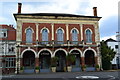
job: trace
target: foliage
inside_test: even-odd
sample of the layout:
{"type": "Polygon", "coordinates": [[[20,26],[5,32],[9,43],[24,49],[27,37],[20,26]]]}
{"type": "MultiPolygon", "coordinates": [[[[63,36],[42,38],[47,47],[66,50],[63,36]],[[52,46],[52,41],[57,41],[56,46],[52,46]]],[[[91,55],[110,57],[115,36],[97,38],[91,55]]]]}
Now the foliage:
{"type": "Polygon", "coordinates": [[[99,68],[100,66],[98,64],[94,67],[99,68]]]}
{"type": "Polygon", "coordinates": [[[20,67],[20,70],[23,70],[24,68],[25,67],[20,67]]]}
{"type": "Polygon", "coordinates": [[[39,70],[41,68],[38,66],[34,68],[37,70],[39,70]]]}
{"type": "Polygon", "coordinates": [[[58,57],[55,57],[51,58],[51,67],[56,67],[58,59],[58,57]]]}
{"type": "Polygon", "coordinates": [[[104,42],[106,41],[102,41],[101,44],[101,48],[102,62],[102,66],[104,70],[108,70],[111,69],[111,62],[113,59],[116,53],[113,48],[112,50],[110,46],[109,48],[106,43],[104,42]]]}
{"type": "Polygon", "coordinates": [[[83,64],[82,69],[87,67],[88,66],[84,65],[83,64]]]}
{"type": "Polygon", "coordinates": [[[71,54],[68,54],[66,57],[67,65],[71,65],[74,61],[75,63],[75,56],[71,54]]]}

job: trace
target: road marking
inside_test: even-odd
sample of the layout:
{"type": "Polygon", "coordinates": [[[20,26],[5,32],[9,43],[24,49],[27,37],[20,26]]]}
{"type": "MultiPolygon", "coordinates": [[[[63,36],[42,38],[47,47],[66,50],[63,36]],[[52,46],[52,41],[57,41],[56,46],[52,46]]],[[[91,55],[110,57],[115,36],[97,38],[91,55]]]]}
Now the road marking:
{"type": "Polygon", "coordinates": [[[115,77],[110,75],[107,76],[111,78],[109,79],[115,79],[115,77]]]}
{"type": "Polygon", "coordinates": [[[77,76],[76,79],[98,79],[100,77],[94,76],[77,76]]]}

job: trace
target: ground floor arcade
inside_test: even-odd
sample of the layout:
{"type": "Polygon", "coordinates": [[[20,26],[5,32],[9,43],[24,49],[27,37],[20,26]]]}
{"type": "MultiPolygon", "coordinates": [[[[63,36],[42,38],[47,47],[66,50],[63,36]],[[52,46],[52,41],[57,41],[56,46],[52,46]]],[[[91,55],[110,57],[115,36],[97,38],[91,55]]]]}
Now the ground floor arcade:
{"type": "Polygon", "coordinates": [[[79,50],[81,49],[75,48],[70,50],[69,52],[64,49],[60,48],[61,49],[57,49],[53,52],[50,50],[45,48],[45,49],[40,50],[38,53],[32,49],[26,49],[23,51],[22,52],[20,55],[20,63],[18,67],[17,65],[17,70],[19,67],[19,71],[22,68],[24,72],[28,73],[33,72],[35,72],[36,68],[36,66],[39,70],[39,72],[51,72],[51,62],[50,62],[52,57],[56,57],[54,56],[58,57],[56,68],[56,72],[65,72],[67,71],[67,67],[68,65],[67,66],[66,56],[69,54],[73,55],[75,58],[75,60],[71,65],[72,68],[71,71],[82,71],[82,66],[85,65],[86,65],[86,71],[95,71],[95,67],[98,63],[99,66],[100,64],[99,58],[100,59],[97,52],[93,49],[92,48],[88,49],[86,49],[83,51],[79,50]]]}

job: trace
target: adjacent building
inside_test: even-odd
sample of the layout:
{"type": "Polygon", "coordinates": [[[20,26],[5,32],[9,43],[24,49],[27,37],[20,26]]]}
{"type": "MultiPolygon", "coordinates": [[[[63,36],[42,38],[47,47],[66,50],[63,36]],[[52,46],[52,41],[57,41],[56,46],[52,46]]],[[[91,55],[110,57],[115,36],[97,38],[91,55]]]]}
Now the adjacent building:
{"type": "Polygon", "coordinates": [[[109,47],[111,47],[112,50],[113,48],[116,53],[115,56],[111,62],[112,64],[112,68],[115,69],[120,69],[120,57],[119,48],[119,44],[118,40],[116,40],[109,38],[111,39],[108,39],[105,41],[109,47]]]}
{"type": "Polygon", "coordinates": [[[15,70],[16,56],[15,51],[16,37],[16,29],[11,25],[0,25],[0,70],[4,73],[9,73],[13,72],[13,74],[15,70]]]}
{"type": "Polygon", "coordinates": [[[17,24],[17,26],[16,33],[17,31],[16,39],[17,43],[16,50],[16,54],[17,58],[16,63],[16,73],[20,71],[21,67],[24,67],[24,72],[33,72],[35,71],[35,67],[39,67],[40,68],[39,71],[42,72],[50,72],[50,59],[55,56],[59,57],[58,58],[56,69],[57,72],[67,71],[65,69],[66,65],[66,57],[68,54],[72,54],[77,58],[72,66],[72,70],[75,71],[81,71],[81,66],[86,65],[87,65],[87,69],[88,71],[95,70],[95,65],[101,65],[101,57],[99,47],[100,49],[100,43],[99,24],[99,20],[102,18],[97,16],[97,8],[95,7],[93,8],[94,16],[87,16],[70,14],[52,13],[21,13],[21,8],[22,4],[20,3],[18,3],[18,13],[14,14],[15,19],[17,24]]]}

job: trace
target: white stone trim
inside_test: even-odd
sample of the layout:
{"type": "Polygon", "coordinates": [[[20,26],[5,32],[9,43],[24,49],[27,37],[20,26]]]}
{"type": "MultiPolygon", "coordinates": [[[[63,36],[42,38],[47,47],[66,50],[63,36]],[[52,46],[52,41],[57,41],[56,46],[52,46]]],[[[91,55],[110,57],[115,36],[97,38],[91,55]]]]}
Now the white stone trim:
{"type": "Polygon", "coordinates": [[[80,24],[80,28],[81,34],[80,33],[81,37],[81,42],[83,39],[83,26],[82,25],[84,24],[80,24]]]}
{"type": "Polygon", "coordinates": [[[69,53],[70,55],[71,53],[71,52],[75,50],[78,51],[79,51],[80,55],[81,58],[82,56],[82,51],[81,50],[77,48],[74,48],[70,50],[69,53]]]}
{"type": "Polygon", "coordinates": [[[32,31],[33,34],[34,32],[34,31],[30,26],[25,29],[25,34],[26,32],[26,30],[30,28],[32,31]]]}
{"type": "Polygon", "coordinates": [[[26,50],[22,51],[21,56],[22,59],[23,57],[24,52],[28,51],[32,51],[35,55],[35,58],[38,57],[36,52],[34,51],[36,50],[30,49],[24,49],[26,50]]]}
{"type": "Polygon", "coordinates": [[[50,32],[48,28],[45,27],[41,29],[40,32],[41,33],[42,33],[43,29],[45,29],[49,32],[48,33],[50,32]]]}
{"type": "Polygon", "coordinates": [[[54,24],[53,23],[51,24],[52,28],[52,40],[54,40],[54,24]]]}
{"type": "Polygon", "coordinates": [[[58,29],[57,27],[56,34],[58,30],[61,29],[63,32],[64,34],[65,32],[63,28],[59,27],[58,29]]]}
{"type": "Polygon", "coordinates": [[[53,56],[51,57],[54,57],[56,53],[56,52],[61,50],[65,52],[66,56],[68,55],[67,51],[65,49],[61,48],[60,48],[56,50],[55,49],[53,56]]]}
{"type": "Polygon", "coordinates": [[[38,28],[39,24],[37,22],[36,24],[36,40],[38,40],[38,28]]]}
{"type": "Polygon", "coordinates": [[[85,54],[87,50],[92,50],[94,52],[94,56],[97,57],[97,52],[93,49],[89,47],[90,48],[85,49],[83,53],[83,57],[85,57],[85,54]]]}
{"type": "Polygon", "coordinates": [[[93,32],[90,28],[86,28],[88,29],[85,29],[85,33],[86,35],[86,31],[89,30],[91,31],[91,34],[93,34],[93,32]]]}
{"type": "Polygon", "coordinates": [[[66,32],[67,40],[69,40],[69,31],[68,24],[66,24],[66,32]]]}
{"type": "Polygon", "coordinates": [[[77,32],[78,35],[79,33],[78,29],[74,27],[75,28],[72,28],[70,33],[72,34],[72,31],[75,29],[77,32]]]}
{"type": "Polygon", "coordinates": [[[46,51],[50,52],[52,58],[52,51],[50,49],[44,48],[42,49],[38,52],[38,57],[42,51],[46,51]]]}

